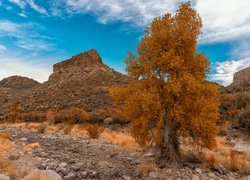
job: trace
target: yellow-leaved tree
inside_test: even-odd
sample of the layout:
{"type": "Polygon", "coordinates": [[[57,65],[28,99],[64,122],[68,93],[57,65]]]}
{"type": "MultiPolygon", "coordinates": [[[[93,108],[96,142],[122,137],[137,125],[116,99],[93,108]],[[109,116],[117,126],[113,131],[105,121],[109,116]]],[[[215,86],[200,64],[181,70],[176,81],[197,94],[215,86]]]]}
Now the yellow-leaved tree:
{"type": "Polygon", "coordinates": [[[202,22],[197,12],[191,8],[190,3],[183,3],[179,8],[174,16],[167,14],[154,20],[149,27],[145,30],[145,34],[137,48],[137,56],[130,52],[125,61],[127,65],[126,70],[131,79],[130,83],[121,87],[114,87],[110,89],[110,94],[115,104],[123,110],[125,116],[131,121],[131,133],[141,145],[146,145],[153,144],[161,150],[159,153],[170,161],[176,161],[179,156],[179,146],[178,137],[180,136],[193,138],[197,144],[210,148],[215,145],[215,137],[217,133],[216,123],[219,117],[219,107],[218,90],[215,84],[205,81],[209,72],[209,59],[202,53],[197,53],[197,42],[198,36],[201,32],[202,22]]]}

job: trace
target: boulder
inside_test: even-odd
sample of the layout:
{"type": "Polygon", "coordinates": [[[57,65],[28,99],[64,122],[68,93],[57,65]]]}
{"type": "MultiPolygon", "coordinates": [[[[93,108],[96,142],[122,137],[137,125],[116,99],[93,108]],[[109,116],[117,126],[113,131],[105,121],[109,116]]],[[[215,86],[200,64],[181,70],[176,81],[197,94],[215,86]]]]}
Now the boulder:
{"type": "Polygon", "coordinates": [[[23,179],[24,180],[32,180],[37,179],[37,177],[48,180],[62,180],[62,177],[54,171],[52,170],[40,170],[36,169],[34,170],[23,179]]]}
{"type": "Polygon", "coordinates": [[[0,180],[10,180],[10,177],[4,174],[0,174],[0,180]]]}

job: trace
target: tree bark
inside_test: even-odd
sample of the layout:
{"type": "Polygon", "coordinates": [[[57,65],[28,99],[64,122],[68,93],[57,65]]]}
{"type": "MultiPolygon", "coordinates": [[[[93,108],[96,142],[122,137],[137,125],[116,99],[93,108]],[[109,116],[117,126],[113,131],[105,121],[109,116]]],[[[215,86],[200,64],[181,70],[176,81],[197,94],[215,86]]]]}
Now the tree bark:
{"type": "Polygon", "coordinates": [[[167,125],[167,123],[164,124],[163,133],[163,144],[157,148],[158,155],[156,161],[157,159],[157,163],[160,167],[164,167],[170,164],[177,164],[181,161],[180,160],[179,143],[177,133],[178,129],[177,126],[173,126],[167,125]]]}

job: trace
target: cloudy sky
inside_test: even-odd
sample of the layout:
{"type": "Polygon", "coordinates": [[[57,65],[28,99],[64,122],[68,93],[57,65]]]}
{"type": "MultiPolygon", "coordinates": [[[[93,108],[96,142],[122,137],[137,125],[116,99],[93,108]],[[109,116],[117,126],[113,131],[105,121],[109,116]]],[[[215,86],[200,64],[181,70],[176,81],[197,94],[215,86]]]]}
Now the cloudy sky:
{"type": "MultiPolygon", "coordinates": [[[[70,0],[0,0],[0,79],[13,75],[19,75],[31,77],[41,82],[46,81],[49,75],[52,71],[52,65],[57,62],[64,60],[78,53],[94,48],[98,50],[105,63],[123,73],[125,66],[123,62],[128,50],[135,50],[138,43],[143,34],[143,30],[150,22],[154,18],[167,12],[174,13],[183,0],[70,0]]],[[[195,0],[190,3],[199,13],[203,21],[203,33],[199,38],[198,52],[205,52],[210,59],[212,72],[209,79],[220,83],[224,85],[229,85],[232,81],[233,73],[250,65],[250,0],[195,0]]]]}

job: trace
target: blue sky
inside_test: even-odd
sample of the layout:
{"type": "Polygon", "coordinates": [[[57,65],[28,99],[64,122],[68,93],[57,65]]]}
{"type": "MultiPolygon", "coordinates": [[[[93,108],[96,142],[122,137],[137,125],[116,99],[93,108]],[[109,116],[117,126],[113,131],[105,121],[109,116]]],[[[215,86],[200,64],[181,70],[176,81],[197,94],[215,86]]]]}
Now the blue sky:
{"type": "MultiPolygon", "coordinates": [[[[71,0],[46,0],[0,0],[0,79],[13,75],[20,75],[30,77],[42,82],[47,80],[52,71],[52,65],[57,62],[67,59],[76,54],[87,50],[93,48],[97,49],[106,64],[120,72],[124,72],[124,58],[129,50],[135,50],[138,43],[143,35],[144,28],[150,23],[152,19],[167,12],[174,13],[183,0],[71,0]]],[[[203,33],[199,38],[198,52],[204,52],[210,58],[212,73],[208,79],[227,85],[232,82],[233,73],[250,65],[250,0],[195,0],[190,3],[199,13],[203,21],[203,33]]]]}

